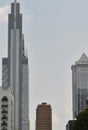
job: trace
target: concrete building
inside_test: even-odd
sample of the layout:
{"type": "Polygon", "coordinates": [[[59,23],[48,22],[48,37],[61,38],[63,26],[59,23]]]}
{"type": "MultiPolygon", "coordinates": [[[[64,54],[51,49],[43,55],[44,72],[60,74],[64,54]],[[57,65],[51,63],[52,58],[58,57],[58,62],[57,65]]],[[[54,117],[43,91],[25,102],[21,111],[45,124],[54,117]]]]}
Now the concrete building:
{"type": "Polygon", "coordinates": [[[2,89],[0,86],[0,130],[14,130],[14,102],[13,97],[11,93],[10,89],[6,90],[7,91],[3,90],[2,89]]]}
{"type": "Polygon", "coordinates": [[[86,108],[86,100],[88,96],[88,57],[83,53],[80,59],[76,62],[75,61],[75,65],[72,65],[72,86],[73,102],[73,118],[74,118],[82,111],[86,108]]]}
{"type": "Polygon", "coordinates": [[[11,14],[9,14],[8,19],[8,56],[7,58],[3,58],[2,63],[2,86],[3,90],[4,90],[8,89],[8,85],[9,86],[12,92],[14,99],[14,122],[15,130],[28,130],[29,124],[29,77],[28,62],[28,58],[26,54],[25,53],[24,40],[24,36],[22,30],[22,15],[20,12],[20,4],[16,2],[16,0],[13,1],[15,2],[11,4],[11,14]]]}
{"type": "Polygon", "coordinates": [[[52,112],[51,105],[50,105],[46,103],[41,103],[43,104],[38,105],[36,111],[36,130],[52,130],[52,112]]]}

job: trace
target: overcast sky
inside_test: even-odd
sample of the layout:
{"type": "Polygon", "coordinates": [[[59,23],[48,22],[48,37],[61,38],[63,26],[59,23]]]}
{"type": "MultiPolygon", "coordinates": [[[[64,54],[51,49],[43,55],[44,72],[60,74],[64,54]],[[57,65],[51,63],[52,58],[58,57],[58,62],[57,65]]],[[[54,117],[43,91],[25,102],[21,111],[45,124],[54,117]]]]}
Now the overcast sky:
{"type": "MultiPolygon", "coordinates": [[[[71,65],[75,63],[75,61],[79,59],[84,51],[88,56],[88,0],[19,0],[20,2],[21,7],[21,11],[23,14],[23,31],[25,35],[25,45],[28,53],[29,61],[29,67],[30,73],[29,78],[30,82],[30,94],[29,92],[30,100],[30,114],[31,126],[31,130],[35,130],[35,114],[37,105],[43,103],[41,102],[46,102],[50,104],[51,104],[53,113],[53,130],[65,130],[65,126],[68,120],[73,118],[72,117],[72,85],[71,81],[72,77],[71,70],[71,65]]],[[[1,67],[2,57],[5,57],[7,54],[7,50],[8,24],[7,17],[9,12],[10,14],[10,4],[13,0],[0,0],[0,80],[1,78],[1,67]]]]}

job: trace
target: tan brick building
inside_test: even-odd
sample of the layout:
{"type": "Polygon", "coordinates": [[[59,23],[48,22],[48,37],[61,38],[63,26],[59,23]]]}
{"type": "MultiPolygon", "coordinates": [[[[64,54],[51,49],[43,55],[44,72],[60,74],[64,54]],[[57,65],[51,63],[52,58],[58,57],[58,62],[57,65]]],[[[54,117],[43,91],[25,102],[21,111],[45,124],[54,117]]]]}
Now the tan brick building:
{"type": "Polygon", "coordinates": [[[36,130],[52,130],[52,112],[51,105],[50,105],[46,103],[42,103],[42,104],[37,106],[36,113],[36,130]]]}

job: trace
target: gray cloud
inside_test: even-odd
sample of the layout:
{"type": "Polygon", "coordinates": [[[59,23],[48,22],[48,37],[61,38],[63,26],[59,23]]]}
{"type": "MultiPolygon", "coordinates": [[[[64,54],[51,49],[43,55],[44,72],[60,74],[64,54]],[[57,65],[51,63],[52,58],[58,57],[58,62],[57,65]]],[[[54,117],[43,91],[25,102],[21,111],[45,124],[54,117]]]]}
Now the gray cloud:
{"type": "Polygon", "coordinates": [[[24,14],[24,18],[23,16],[25,22],[30,22],[33,18],[33,16],[29,14],[24,14]]]}
{"type": "Polygon", "coordinates": [[[10,10],[10,6],[6,5],[0,8],[0,23],[7,22],[8,22],[8,14],[10,10]]]}

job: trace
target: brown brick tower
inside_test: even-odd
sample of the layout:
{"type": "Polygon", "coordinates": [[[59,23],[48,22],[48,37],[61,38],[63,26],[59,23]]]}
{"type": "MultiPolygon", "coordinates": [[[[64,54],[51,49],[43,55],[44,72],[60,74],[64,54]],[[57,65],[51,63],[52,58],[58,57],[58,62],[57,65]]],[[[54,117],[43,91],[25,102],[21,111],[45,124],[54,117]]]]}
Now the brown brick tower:
{"type": "Polygon", "coordinates": [[[42,104],[37,106],[36,113],[36,130],[52,130],[52,112],[51,105],[50,105],[46,103],[42,103],[42,104]]]}

